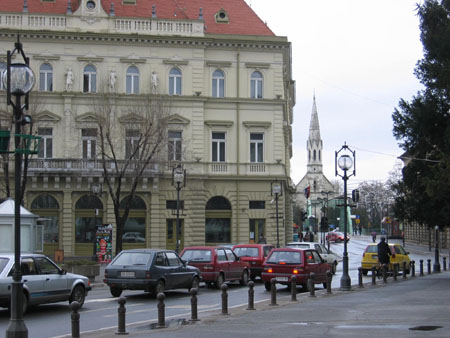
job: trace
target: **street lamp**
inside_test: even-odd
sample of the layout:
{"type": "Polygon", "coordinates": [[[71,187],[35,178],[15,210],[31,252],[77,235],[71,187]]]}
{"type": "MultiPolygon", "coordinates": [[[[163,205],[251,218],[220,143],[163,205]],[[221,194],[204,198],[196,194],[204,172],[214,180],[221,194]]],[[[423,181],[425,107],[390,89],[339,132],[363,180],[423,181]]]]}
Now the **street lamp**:
{"type": "Polygon", "coordinates": [[[278,200],[281,195],[282,197],[282,182],[277,181],[275,182],[271,182],[271,195],[274,196],[275,196],[276,206],[276,220],[277,240],[277,248],[279,248],[280,247],[279,242],[279,232],[278,205],[278,200]]]}
{"type": "Polygon", "coordinates": [[[348,204],[347,197],[347,182],[348,178],[355,175],[355,165],[354,167],[355,159],[355,151],[352,151],[345,143],[339,151],[335,152],[335,175],[343,178],[344,184],[344,241],[343,264],[343,273],[340,282],[340,286],[341,290],[346,291],[351,290],[351,280],[348,273],[348,263],[347,240],[347,228],[348,224],[347,209],[348,204]],[[353,155],[351,156],[347,154],[342,154],[338,160],[338,156],[341,151],[349,152],[353,155]],[[343,175],[338,173],[338,166],[343,171],[343,175]],[[348,172],[353,166],[353,173],[348,176],[348,172]]]}
{"type": "Polygon", "coordinates": [[[178,164],[177,166],[173,168],[172,175],[172,185],[174,185],[177,191],[177,201],[176,224],[176,252],[179,253],[180,242],[179,238],[180,228],[181,230],[179,214],[180,208],[180,192],[183,187],[185,187],[186,181],[186,169],[183,169],[182,165],[178,164]]]}
{"type": "Polygon", "coordinates": [[[435,227],[435,242],[436,240],[435,249],[435,261],[433,267],[433,272],[439,272],[441,271],[440,267],[439,256],[439,227],[437,224],[435,227]]]}
{"type": "Polygon", "coordinates": [[[15,207],[14,215],[15,217],[14,234],[14,247],[15,261],[11,294],[11,313],[10,322],[6,332],[6,338],[19,337],[28,337],[28,330],[23,319],[23,296],[24,298],[22,276],[20,267],[21,263],[20,255],[21,251],[20,207],[21,205],[21,174],[22,154],[24,151],[20,149],[22,124],[31,123],[31,118],[27,115],[23,114],[24,109],[28,109],[28,94],[34,86],[35,78],[33,71],[29,68],[29,59],[25,55],[18,36],[14,51],[7,51],[7,67],[2,76],[3,85],[7,90],[7,104],[13,106],[13,111],[15,126],[15,207]],[[17,51],[22,56],[24,63],[11,63],[12,57],[17,51]],[[24,104],[21,103],[21,96],[25,96],[24,104]],[[16,98],[14,103],[11,96],[16,98]]]}

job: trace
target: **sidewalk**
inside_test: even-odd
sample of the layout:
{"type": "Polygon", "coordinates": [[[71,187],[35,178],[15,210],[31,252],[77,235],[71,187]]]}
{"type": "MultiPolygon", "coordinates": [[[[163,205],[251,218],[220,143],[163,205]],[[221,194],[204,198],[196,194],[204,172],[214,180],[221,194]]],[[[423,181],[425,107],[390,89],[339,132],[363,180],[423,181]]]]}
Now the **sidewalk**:
{"type": "MultiPolygon", "coordinates": [[[[278,306],[269,306],[267,302],[257,304],[256,311],[247,311],[245,307],[229,309],[229,316],[216,313],[205,318],[199,313],[200,321],[193,324],[181,325],[179,319],[170,321],[166,318],[166,324],[171,324],[167,329],[151,329],[151,322],[126,327],[130,337],[185,338],[209,338],[213,336],[217,338],[258,337],[369,337],[448,337],[450,326],[448,319],[450,311],[450,297],[442,297],[450,292],[450,271],[441,273],[395,281],[390,278],[387,285],[379,281],[375,287],[367,283],[364,288],[353,287],[352,291],[333,290],[333,295],[327,295],[324,289],[316,293],[316,298],[309,297],[309,294],[299,294],[297,303],[291,302],[289,296],[278,300],[278,306]]],[[[111,329],[82,334],[83,337],[112,337],[117,329],[111,329]]]]}

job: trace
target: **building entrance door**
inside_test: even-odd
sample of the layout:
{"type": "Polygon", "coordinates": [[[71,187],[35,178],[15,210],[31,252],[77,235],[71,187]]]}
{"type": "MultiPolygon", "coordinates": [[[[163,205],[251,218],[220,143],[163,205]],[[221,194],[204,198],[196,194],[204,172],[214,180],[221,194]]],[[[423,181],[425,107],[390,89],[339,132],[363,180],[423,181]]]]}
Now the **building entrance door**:
{"type": "Polygon", "coordinates": [[[252,244],[258,243],[259,239],[261,235],[265,237],[265,220],[263,219],[250,219],[249,234],[249,243],[252,244]]]}

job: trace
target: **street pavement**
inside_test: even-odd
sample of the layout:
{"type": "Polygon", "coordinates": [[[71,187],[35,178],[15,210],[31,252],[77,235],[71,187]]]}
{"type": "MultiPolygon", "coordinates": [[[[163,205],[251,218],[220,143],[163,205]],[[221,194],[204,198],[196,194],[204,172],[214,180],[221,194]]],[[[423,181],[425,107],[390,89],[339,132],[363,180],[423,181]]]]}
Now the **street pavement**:
{"type": "MultiPolygon", "coordinates": [[[[386,285],[379,279],[375,287],[365,279],[364,289],[353,284],[352,291],[344,291],[334,288],[332,295],[328,295],[325,290],[317,290],[314,298],[305,293],[297,295],[298,302],[290,302],[290,295],[278,296],[278,306],[270,306],[268,300],[257,302],[255,311],[246,310],[246,306],[229,308],[230,315],[222,315],[217,311],[202,318],[202,311],[198,310],[200,321],[191,324],[186,316],[174,316],[166,319],[167,328],[155,328],[155,319],[126,326],[129,337],[186,338],[195,337],[201,338],[242,337],[256,336],[261,337],[285,336],[290,337],[432,337],[450,337],[449,328],[450,299],[448,295],[450,290],[450,271],[444,271],[420,277],[417,272],[415,278],[409,277],[405,280],[400,276],[396,282],[390,277],[386,285]]],[[[111,327],[82,333],[81,337],[113,337],[118,327],[111,327]]],[[[406,249],[412,253],[420,254],[429,253],[428,247],[406,243],[406,249]]]]}

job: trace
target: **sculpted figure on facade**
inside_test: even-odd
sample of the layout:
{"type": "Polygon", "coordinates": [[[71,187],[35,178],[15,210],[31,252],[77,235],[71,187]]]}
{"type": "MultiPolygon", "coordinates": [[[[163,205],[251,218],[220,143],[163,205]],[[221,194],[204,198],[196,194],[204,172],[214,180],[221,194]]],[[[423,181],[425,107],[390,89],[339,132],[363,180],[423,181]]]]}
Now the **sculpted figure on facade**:
{"type": "Polygon", "coordinates": [[[69,68],[66,74],[66,91],[72,91],[73,84],[74,80],[74,75],[71,68],[69,68]]]}
{"type": "Polygon", "coordinates": [[[115,92],[116,90],[116,84],[117,76],[115,70],[112,70],[109,75],[109,86],[110,92],[115,92]]]}
{"type": "Polygon", "coordinates": [[[158,92],[158,83],[159,81],[157,73],[154,71],[153,70],[151,77],[151,91],[154,95],[155,94],[158,92]]]}

